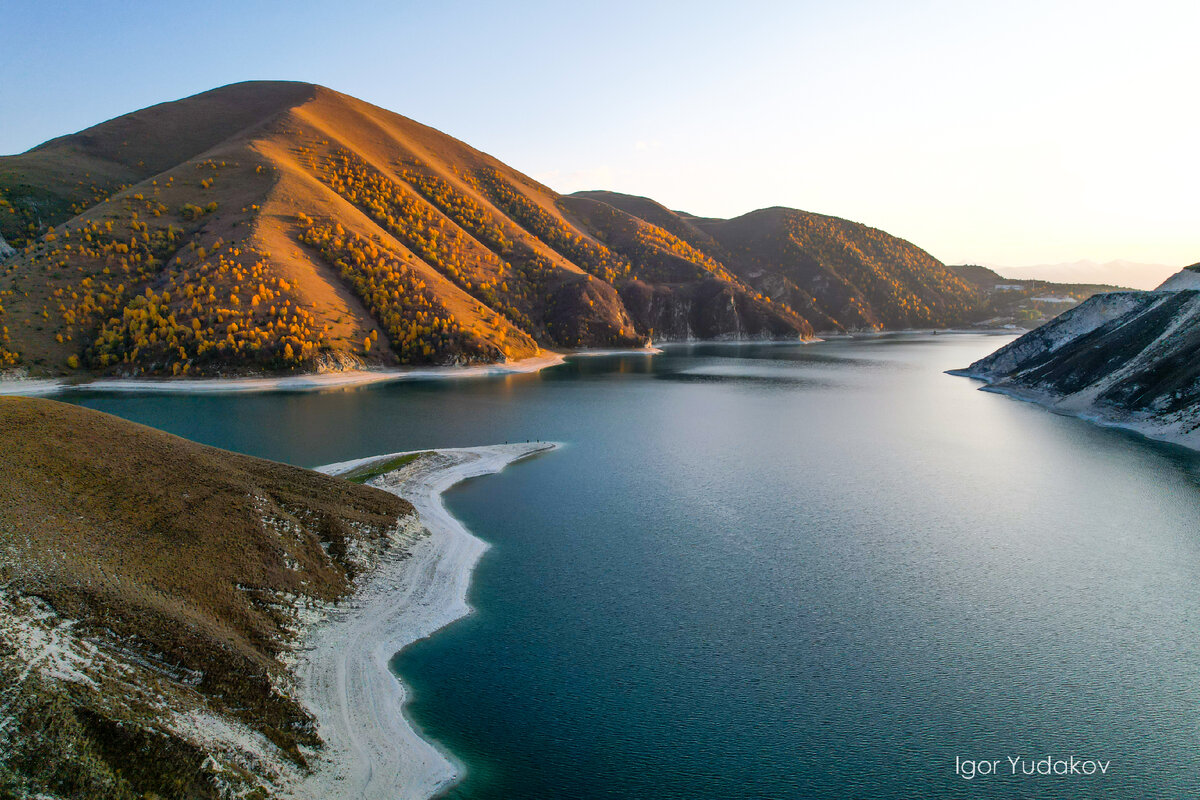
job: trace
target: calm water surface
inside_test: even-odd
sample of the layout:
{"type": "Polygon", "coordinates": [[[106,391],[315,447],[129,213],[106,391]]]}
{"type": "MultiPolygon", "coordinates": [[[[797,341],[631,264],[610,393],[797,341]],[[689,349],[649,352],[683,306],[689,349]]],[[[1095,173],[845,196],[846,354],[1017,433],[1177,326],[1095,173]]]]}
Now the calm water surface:
{"type": "Polygon", "coordinates": [[[213,397],[77,396],[72,400],[212,444],[307,466],[397,450],[541,438],[564,441],[568,447],[452,490],[447,502],[472,530],[493,544],[477,571],[470,599],[478,612],[396,657],[395,666],[414,689],[413,719],[468,767],[468,778],[446,795],[457,800],[572,798],[1183,798],[1200,794],[1200,457],[989,394],[941,371],[965,365],[1008,340],[984,336],[896,337],[807,345],[701,345],[671,349],[664,355],[580,359],[537,375],[394,385],[324,393],[213,397]],[[954,759],[1032,758],[1110,760],[1104,777],[958,777],[954,759]]]}

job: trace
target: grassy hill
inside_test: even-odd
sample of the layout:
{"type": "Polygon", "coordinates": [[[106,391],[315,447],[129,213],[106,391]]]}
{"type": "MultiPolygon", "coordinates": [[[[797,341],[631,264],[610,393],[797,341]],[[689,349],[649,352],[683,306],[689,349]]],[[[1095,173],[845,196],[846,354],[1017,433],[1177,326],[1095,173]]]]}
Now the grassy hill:
{"type": "Polygon", "coordinates": [[[17,252],[0,260],[0,367],[19,365],[41,374],[212,375],[245,372],[308,371],[366,365],[491,362],[528,357],[545,348],[639,346],[650,338],[797,337],[819,330],[955,324],[971,316],[976,292],[917,247],[860,224],[787,209],[766,209],[731,220],[705,220],[674,213],[647,199],[596,191],[565,198],[476,149],[414,121],[323,87],[290,82],[250,82],[143,109],[0,160],[0,234],[17,252]]]}
{"type": "Polygon", "coordinates": [[[0,711],[0,797],[38,794],[68,797],[219,797],[219,785],[250,786],[261,783],[260,767],[205,740],[226,731],[300,769],[305,747],[317,743],[311,720],[291,697],[283,662],[297,626],[297,608],[338,599],[381,552],[399,543],[413,508],[392,494],[313,472],[211,448],[90,410],[46,400],[0,397],[0,570],[0,677],[5,688],[0,711]]]}

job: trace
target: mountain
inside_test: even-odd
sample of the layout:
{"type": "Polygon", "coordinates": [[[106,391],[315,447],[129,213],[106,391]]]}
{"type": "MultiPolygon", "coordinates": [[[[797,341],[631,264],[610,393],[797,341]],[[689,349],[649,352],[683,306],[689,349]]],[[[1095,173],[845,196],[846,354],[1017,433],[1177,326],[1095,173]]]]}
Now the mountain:
{"type": "Polygon", "coordinates": [[[453,364],[521,359],[546,348],[641,346],[649,339],[806,337],[817,331],[962,324],[978,316],[976,291],[919,248],[875,229],[840,219],[783,208],[763,209],[732,220],[704,219],[669,211],[651,200],[596,191],[565,198],[478,150],[414,121],[318,85],[250,81],[133,112],[0,161],[0,368],[16,366],[41,374],[208,375],[428,363],[453,364]]]}
{"type": "Polygon", "coordinates": [[[978,265],[952,265],[947,268],[975,288],[982,298],[980,308],[987,318],[984,323],[991,328],[1004,326],[1028,328],[1040,325],[1071,307],[1098,293],[1117,291],[1122,287],[1096,284],[1055,283],[1042,280],[1022,280],[1003,277],[992,269],[978,265]]]}
{"type": "Polygon", "coordinates": [[[1097,284],[1129,287],[1142,290],[1152,289],[1179,270],[1178,266],[1144,263],[1122,260],[1103,262],[1080,260],[1080,261],[1017,267],[988,265],[994,270],[1007,279],[1034,280],[1072,284],[1097,284]]]}
{"type": "Polygon", "coordinates": [[[0,710],[0,797],[102,797],[106,798],[268,796],[258,789],[271,762],[301,775],[308,749],[319,743],[313,720],[294,697],[285,663],[306,614],[344,596],[384,551],[410,543],[418,530],[411,505],[389,493],[317,473],[207,447],[101,413],[47,400],[0,397],[0,570],[0,677],[5,688],[0,710]]]}
{"type": "Polygon", "coordinates": [[[986,380],[986,388],[1043,404],[1054,410],[1138,431],[1152,437],[1200,448],[1200,263],[1183,270],[1156,291],[1100,293],[955,374],[986,380]]]}
{"type": "MultiPolygon", "coordinates": [[[[780,207],[761,209],[730,220],[702,218],[671,211],[649,199],[610,192],[595,191],[576,193],[563,202],[580,216],[595,219],[600,213],[587,214],[588,207],[617,209],[646,225],[660,228],[681,243],[672,243],[676,251],[697,251],[760,293],[795,310],[818,330],[895,329],[963,324],[977,317],[978,296],[974,289],[919,247],[882,231],[839,218],[780,207]]],[[[597,220],[592,226],[606,230],[597,220]]]]}

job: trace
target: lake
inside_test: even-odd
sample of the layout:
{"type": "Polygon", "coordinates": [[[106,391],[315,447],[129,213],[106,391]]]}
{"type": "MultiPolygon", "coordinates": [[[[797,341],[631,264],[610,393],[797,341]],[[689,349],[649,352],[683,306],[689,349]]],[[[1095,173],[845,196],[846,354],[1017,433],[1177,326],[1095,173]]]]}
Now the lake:
{"type": "Polygon", "coordinates": [[[393,665],[414,690],[410,713],[421,729],[468,767],[467,778],[446,795],[457,800],[575,798],[1074,798],[1191,797],[1200,789],[1200,456],[977,390],[979,383],[942,374],[984,356],[1012,337],[898,335],[810,344],[706,344],[672,347],[663,354],[579,358],[538,374],[393,384],[318,393],[205,396],[75,394],[67,399],[211,444],[306,466],[401,450],[550,438],[567,446],[451,490],[447,505],[492,546],[476,572],[470,598],[476,613],[398,655],[393,665]],[[1011,775],[1010,759],[1108,762],[1104,774],[1011,775]],[[999,771],[965,780],[965,761],[988,761],[999,771]]]}

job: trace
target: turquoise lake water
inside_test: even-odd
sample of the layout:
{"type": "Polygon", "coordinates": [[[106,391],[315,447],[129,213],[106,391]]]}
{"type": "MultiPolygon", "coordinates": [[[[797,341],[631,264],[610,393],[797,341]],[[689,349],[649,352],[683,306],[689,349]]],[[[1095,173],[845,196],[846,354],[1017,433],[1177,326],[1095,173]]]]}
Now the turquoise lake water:
{"type": "Polygon", "coordinates": [[[1009,341],[1007,337],[907,335],[804,345],[700,345],[672,348],[662,355],[583,358],[535,375],[400,384],[321,393],[210,397],[75,394],[72,400],[208,443],[306,466],[400,450],[533,439],[561,440],[567,447],[451,490],[447,505],[492,546],[477,570],[470,597],[477,613],[401,653],[393,664],[413,689],[412,718],[468,768],[467,778],[446,795],[457,800],[569,798],[1179,798],[1200,796],[1200,456],[977,390],[977,382],[945,375],[1009,341]],[[1010,776],[1010,758],[1108,761],[1105,775],[1010,776]],[[1001,774],[963,780],[955,759],[997,761],[1001,774]]]}

